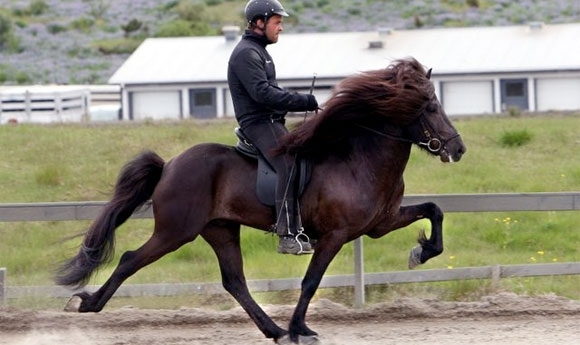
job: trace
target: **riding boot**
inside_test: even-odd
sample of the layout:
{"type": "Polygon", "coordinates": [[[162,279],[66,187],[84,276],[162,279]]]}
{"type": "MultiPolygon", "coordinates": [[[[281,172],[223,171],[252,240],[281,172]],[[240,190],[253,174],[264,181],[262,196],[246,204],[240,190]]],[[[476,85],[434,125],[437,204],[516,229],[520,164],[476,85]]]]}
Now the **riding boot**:
{"type": "Polygon", "coordinates": [[[294,200],[290,200],[280,201],[282,200],[276,202],[278,219],[276,225],[276,229],[279,239],[278,252],[282,254],[293,254],[297,255],[306,254],[312,254],[313,250],[306,235],[302,233],[303,231],[300,224],[299,216],[295,211],[294,200]]]}

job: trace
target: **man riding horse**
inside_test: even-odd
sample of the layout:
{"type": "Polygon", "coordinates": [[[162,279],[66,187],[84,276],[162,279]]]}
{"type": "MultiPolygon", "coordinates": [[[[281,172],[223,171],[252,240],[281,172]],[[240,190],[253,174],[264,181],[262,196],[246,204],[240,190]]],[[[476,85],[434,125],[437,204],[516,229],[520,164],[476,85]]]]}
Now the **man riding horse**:
{"type": "Polygon", "coordinates": [[[282,30],[283,17],[289,16],[280,3],[275,0],[249,0],[245,8],[245,15],[248,23],[247,28],[241,40],[232,52],[228,66],[228,82],[233,102],[236,118],[244,134],[264,157],[277,173],[278,177],[276,188],[276,220],[275,229],[280,238],[278,248],[278,253],[289,254],[310,254],[314,252],[307,236],[301,236],[303,230],[301,226],[298,202],[295,192],[295,158],[290,155],[271,152],[280,144],[280,138],[288,133],[285,123],[285,116],[288,111],[312,111],[318,108],[317,100],[313,95],[290,92],[279,87],[276,80],[276,73],[273,61],[266,49],[267,45],[276,43],[282,30]]]}

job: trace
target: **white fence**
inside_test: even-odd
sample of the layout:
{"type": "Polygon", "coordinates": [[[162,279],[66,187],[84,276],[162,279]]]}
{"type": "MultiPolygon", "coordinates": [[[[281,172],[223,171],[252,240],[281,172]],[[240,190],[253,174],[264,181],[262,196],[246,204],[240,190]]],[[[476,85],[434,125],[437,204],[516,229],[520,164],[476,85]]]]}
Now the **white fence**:
{"type": "Polygon", "coordinates": [[[16,122],[40,123],[61,122],[78,122],[88,116],[88,108],[90,100],[90,93],[88,89],[84,88],[62,87],[56,87],[51,89],[41,88],[16,88],[0,91],[0,124],[16,122]]]}
{"type": "MultiPolygon", "coordinates": [[[[368,285],[478,279],[491,279],[495,282],[502,278],[513,277],[562,275],[580,275],[580,263],[561,263],[518,265],[503,265],[446,269],[421,270],[365,274],[364,270],[362,237],[355,241],[355,271],[354,275],[325,276],[321,284],[321,288],[351,286],[355,287],[355,306],[362,306],[365,302],[364,287],[368,285]]],[[[580,209],[580,192],[563,193],[475,194],[421,195],[408,196],[404,198],[403,204],[414,204],[429,201],[435,202],[446,212],[486,212],[509,211],[572,211],[580,209]]],[[[105,202],[83,202],[74,203],[0,204],[0,222],[86,220],[94,219],[105,202]]],[[[225,293],[220,283],[185,283],[181,284],[145,284],[121,286],[115,296],[165,296],[201,293],[225,293]]],[[[17,298],[32,296],[69,297],[71,292],[59,286],[29,286],[7,287],[5,281],[7,273],[5,269],[0,269],[0,304],[6,298],[17,298]]],[[[301,277],[290,279],[258,280],[248,281],[251,291],[274,291],[300,289],[301,277]]],[[[149,208],[144,211],[134,214],[134,218],[149,218],[153,215],[149,208]]],[[[97,286],[89,286],[88,290],[95,290],[97,286]]]]}
{"type": "Polygon", "coordinates": [[[98,111],[100,107],[111,105],[120,108],[120,95],[119,87],[114,85],[93,85],[91,86],[33,86],[5,87],[0,89],[0,124],[15,123],[42,123],[65,122],[78,122],[90,119],[91,111],[98,111]]]}

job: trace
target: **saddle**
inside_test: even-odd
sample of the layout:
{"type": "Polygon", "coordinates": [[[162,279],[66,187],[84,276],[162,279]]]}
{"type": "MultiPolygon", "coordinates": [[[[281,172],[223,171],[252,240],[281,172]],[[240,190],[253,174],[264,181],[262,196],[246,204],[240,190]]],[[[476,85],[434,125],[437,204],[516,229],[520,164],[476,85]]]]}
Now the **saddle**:
{"type": "MultiPolygon", "coordinates": [[[[256,189],[257,196],[260,202],[268,206],[275,206],[276,194],[276,188],[278,176],[273,168],[258,150],[244,134],[240,127],[236,127],[234,131],[238,139],[235,149],[243,155],[257,160],[258,164],[257,174],[256,189]]],[[[298,197],[303,193],[311,177],[311,164],[307,161],[297,157],[296,162],[297,175],[296,179],[298,186],[298,197]]]]}

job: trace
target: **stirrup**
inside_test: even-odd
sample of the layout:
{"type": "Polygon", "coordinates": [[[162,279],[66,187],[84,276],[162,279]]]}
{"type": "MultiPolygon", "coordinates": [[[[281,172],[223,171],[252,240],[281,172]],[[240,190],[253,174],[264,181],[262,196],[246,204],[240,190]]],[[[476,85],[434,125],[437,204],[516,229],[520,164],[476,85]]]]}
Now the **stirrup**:
{"type": "Polygon", "coordinates": [[[300,239],[301,236],[305,238],[305,241],[302,242],[310,243],[310,239],[308,235],[305,232],[304,234],[304,229],[303,227],[299,227],[297,230],[298,233],[295,236],[295,240],[300,243],[301,242],[300,239]]]}
{"type": "Polygon", "coordinates": [[[296,241],[300,247],[300,251],[296,254],[298,255],[305,253],[303,254],[309,254],[313,253],[313,248],[309,237],[305,232],[304,234],[304,229],[303,227],[299,227],[297,231],[299,232],[294,236],[294,237],[296,241]],[[310,250],[305,250],[303,244],[303,243],[307,243],[310,247],[310,250]],[[305,241],[301,241],[301,237],[302,237],[306,240],[305,241]]]}

